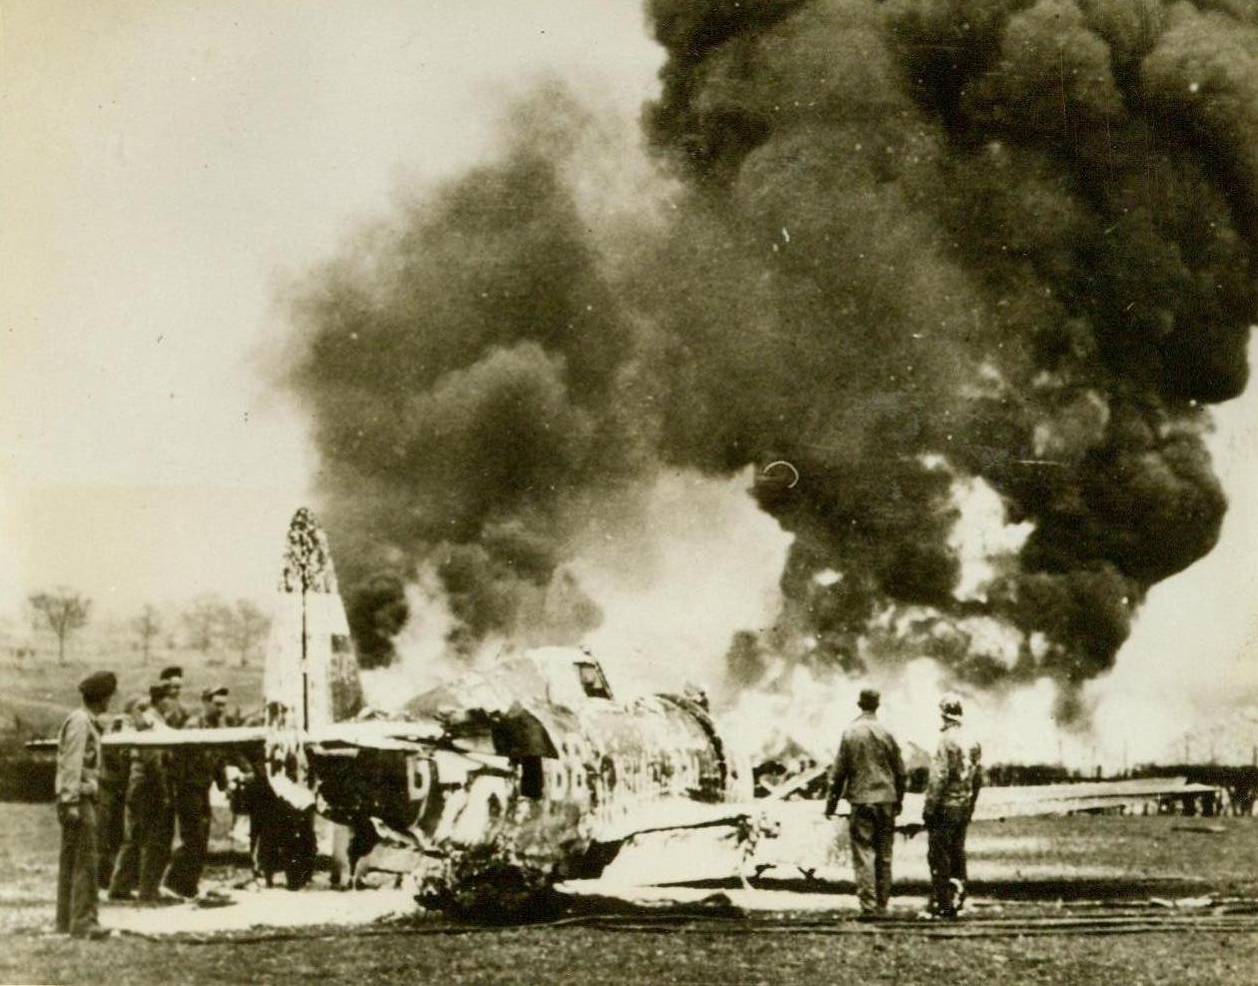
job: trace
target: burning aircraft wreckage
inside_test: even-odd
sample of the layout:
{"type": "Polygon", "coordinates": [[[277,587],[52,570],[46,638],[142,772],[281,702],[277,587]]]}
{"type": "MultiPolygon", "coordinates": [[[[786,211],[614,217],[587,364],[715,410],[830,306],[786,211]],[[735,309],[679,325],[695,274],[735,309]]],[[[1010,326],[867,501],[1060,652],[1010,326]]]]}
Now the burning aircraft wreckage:
{"type": "MultiPolygon", "coordinates": [[[[293,521],[265,673],[265,725],[213,729],[110,733],[105,744],[123,746],[243,748],[254,762],[290,825],[309,823],[311,810],[349,829],[350,880],[360,861],[380,843],[411,853],[410,867],[421,896],[441,902],[455,895],[489,890],[496,896],[544,890],[559,879],[597,876],[628,837],[645,832],[742,822],[751,798],[750,774],[727,750],[701,696],[648,695],[627,703],[616,702],[599,662],[578,648],[540,648],[415,697],[393,718],[362,714],[362,689],[325,536],[305,509],[293,521]]],[[[301,884],[312,868],[313,843],[275,833],[288,847],[256,846],[255,856],[285,870],[291,885],[301,884]]],[[[262,823],[262,838],[275,827],[262,823]]]]}
{"type": "MultiPolygon", "coordinates": [[[[264,677],[265,722],[259,726],[107,733],[107,746],[236,749],[254,763],[269,798],[252,804],[255,868],[284,871],[291,889],[301,889],[313,871],[315,846],[310,827],[316,812],[347,832],[350,886],[382,848],[390,871],[407,874],[418,901],[470,917],[518,917],[548,906],[555,883],[599,877],[627,844],[659,834],[721,829],[728,852],[655,875],[658,882],[737,877],[767,868],[757,851],[807,812],[810,822],[821,821],[816,801],[789,804],[784,800],[808,775],[753,801],[749,763],[729,750],[701,695],[652,695],[618,703],[598,661],[583,648],[537,648],[419,695],[387,719],[363,707],[361,680],[325,536],[304,508],[292,520],[264,677]]],[[[1147,797],[1189,797],[1213,791],[1174,779],[1044,790],[1009,788],[979,804],[976,819],[1101,808],[1147,797]]],[[[825,852],[829,837],[813,841],[792,864],[809,876],[825,852]]],[[[910,835],[921,829],[920,796],[909,795],[900,829],[910,835]]]]}
{"type": "Polygon", "coordinates": [[[431,585],[451,618],[439,635],[450,654],[474,656],[492,641],[573,645],[589,638],[612,608],[578,576],[591,565],[633,567],[633,543],[656,548],[643,506],[670,476],[757,477],[750,495],[759,517],[789,541],[774,567],[780,603],[767,617],[723,627],[727,680],[748,693],[764,687],[782,664],[822,676],[892,680],[914,659],[934,661],[943,680],[979,694],[1008,695],[1047,683],[1057,692],[1049,727],[1087,720],[1084,687],[1110,671],[1148,590],[1212,550],[1227,504],[1209,457],[1209,407],[1244,391],[1249,337],[1258,310],[1258,23],[1252,5],[1134,0],[708,0],[648,0],[648,21],[665,54],[659,95],[643,113],[650,162],[554,86],[511,107],[502,155],[410,202],[292,290],[295,351],[284,382],[309,414],[319,459],[318,496],[346,586],[344,613],[321,536],[307,517],[296,525],[287,600],[266,678],[267,725],[236,736],[261,750],[273,791],[348,825],[357,856],[380,841],[408,845],[436,880],[491,849],[542,859],[547,877],[597,871],[623,842],[647,831],[708,824],[755,837],[749,774],[700,700],[678,695],[618,704],[595,657],[577,650],[536,649],[414,700],[394,718],[360,720],[356,670],[389,666],[412,608],[406,587],[431,585]],[[994,533],[977,576],[957,538],[966,491],[994,502],[994,533]]]}

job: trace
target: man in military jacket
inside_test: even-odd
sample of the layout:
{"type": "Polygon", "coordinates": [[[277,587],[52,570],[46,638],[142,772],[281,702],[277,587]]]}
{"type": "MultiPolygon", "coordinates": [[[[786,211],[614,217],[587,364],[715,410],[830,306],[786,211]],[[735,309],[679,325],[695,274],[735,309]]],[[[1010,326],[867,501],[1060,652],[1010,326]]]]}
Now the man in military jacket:
{"type": "MultiPolygon", "coordinates": [[[[126,900],[137,890],[143,903],[156,903],[160,898],[160,883],[170,856],[173,833],[173,815],[169,773],[169,752],[160,748],[138,746],[131,749],[128,780],[125,798],[124,841],[116,861],[109,890],[110,899],[126,900]]],[[[165,717],[171,710],[171,700],[165,684],[150,687],[149,701],[136,707],[134,726],[137,730],[170,729],[165,717]]]]}
{"type": "Polygon", "coordinates": [[[967,735],[962,726],[963,707],[959,697],[947,696],[939,702],[942,721],[939,741],[931,764],[923,814],[928,836],[928,860],[932,881],[932,914],[941,918],[953,918],[964,899],[967,875],[965,845],[968,827],[981,785],[981,746],[967,735]]]}
{"type": "MultiPolygon", "coordinates": [[[[166,888],[185,898],[196,897],[207,853],[211,821],[210,786],[215,783],[221,791],[226,791],[226,775],[227,757],[219,750],[190,747],[180,751],[172,758],[171,785],[174,813],[178,824],[179,844],[172,856],[163,882],[166,888]]],[[[202,710],[185,722],[184,729],[220,728],[224,726],[229,690],[224,685],[205,689],[202,694],[202,710]]]]}
{"type": "Polygon", "coordinates": [[[831,775],[825,817],[833,817],[840,797],[846,798],[851,806],[848,828],[855,880],[862,916],[871,920],[885,914],[889,904],[895,824],[901,809],[906,785],[906,773],[899,745],[891,733],[875,718],[881,695],[876,689],[867,688],[860,692],[858,703],[861,713],[844,731],[831,775]]]}
{"type": "Polygon", "coordinates": [[[57,811],[61,832],[56,918],[56,931],[84,938],[102,938],[106,933],[99,924],[97,906],[97,807],[101,750],[99,717],[106,712],[117,687],[117,678],[112,672],[102,671],[88,676],[79,685],[83,705],[71,711],[59,732],[55,786],[57,811]]]}

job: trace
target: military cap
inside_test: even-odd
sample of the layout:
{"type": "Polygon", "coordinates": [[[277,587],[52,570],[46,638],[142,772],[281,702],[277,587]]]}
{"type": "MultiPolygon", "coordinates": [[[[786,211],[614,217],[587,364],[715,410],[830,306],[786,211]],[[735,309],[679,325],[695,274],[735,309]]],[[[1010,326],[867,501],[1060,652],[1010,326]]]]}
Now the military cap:
{"type": "Polygon", "coordinates": [[[226,697],[229,693],[228,686],[220,685],[205,688],[201,694],[202,701],[207,702],[212,701],[214,697],[221,696],[226,697]]]}
{"type": "Polygon", "coordinates": [[[869,711],[875,710],[879,707],[881,698],[880,693],[876,688],[865,688],[860,691],[857,705],[862,709],[869,711]]]}
{"type": "Polygon", "coordinates": [[[183,675],[183,669],[178,666],[169,666],[162,670],[159,676],[160,680],[164,682],[177,677],[182,679],[183,675]]]}
{"type": "Polygon", "coordinates": [[[116,692],[117,686],[117,678],[113,672],[105,671],[98,671],[84,678],[79,684],[79,689],[84,700],[88,702],[97,702],[108,698],[116,692]]]}
{"type": "Polygon", "coordinates": [[[961,718],[963,714],[963,708],[961,700],[958,696],[952,695],[948,695],[943,697],[940,701],[939,706],[941,714],[946,717],[957,719],[961,718]]]}

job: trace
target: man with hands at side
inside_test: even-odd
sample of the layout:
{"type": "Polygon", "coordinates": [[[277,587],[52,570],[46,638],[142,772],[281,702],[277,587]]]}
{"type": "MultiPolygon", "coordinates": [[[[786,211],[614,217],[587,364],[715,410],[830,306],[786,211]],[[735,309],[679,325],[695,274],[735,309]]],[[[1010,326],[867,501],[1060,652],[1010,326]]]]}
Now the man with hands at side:
{"type": "Polygon", "coordinates": [[[856,887],[863,920],[873,920],[886,915],[889,904],[895,821],[901,810],[907,781],[903,758],[897,741],[876,717],[881,695],[876,689],[866,688],[861,691],[857,703],[861,713],[844,731],[831,773],[825,815],[833,818],[840,798],[846,798],[851,807],[848,828],[856,887]]]}

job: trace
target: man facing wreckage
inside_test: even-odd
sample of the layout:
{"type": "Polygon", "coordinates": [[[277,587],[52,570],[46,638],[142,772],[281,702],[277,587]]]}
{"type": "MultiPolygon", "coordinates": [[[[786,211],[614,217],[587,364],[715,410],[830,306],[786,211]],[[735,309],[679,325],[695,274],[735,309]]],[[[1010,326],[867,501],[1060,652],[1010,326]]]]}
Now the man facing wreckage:
{"type": "Polygon", "coordinates": [[[174,728],[183,728],[189,717],[189,713],[182,703],[180,698],[183,685],[183,669],[178,666],[169,666],[160,671],[159,682],[165,689],[168,700],[163,717],[166,724],[174,728]]]}
{"type": "Polygon", "coordinates": [[[857,703],[862,712],[844,731],[832,771],[825,813],[827,818],[834,816],[840,796],[846,798],[851,806],[848,825],[854,874],[862,918],[873,919],[886,914],[890,895],[892,856],[896,818],[900,813],[906,786],[906,774],[901,752],[896,740],[876,718],[881,696],[875,688],[861,690],[857,703]]]}
{"type": "MultiPolygon", "coordinates": [[[[129,757],[126,748],[103,746],[100,759],[97,844],[99,888],[107,891],[111,881],[114,865],[125,836],[125,799],[129,770],[129,757]]],[[[113,732],[131,726],[134,720],[134,709],[140,697],[131,696],[122,715],[114,717],[107,730],[113,732]]]]}
{"type": "Polygon", "coordinates": [[[928,860],[932,881],[932,902],[930,915],[941,918],[953,918],[964,899],[967,875],[965,845],[968,827],[981,785],[981,746],[967,735],[962,726],[963,707],[960,698],[946,695],[940,702],[942,721],[939,741],[931,763],[922,820],[928,832],[928,860]]]}
{"type": "MultiPolygon", "coordinates": [[[[228,757],[218,751],[188,747],[171,758],[171,794],[179,835],[179,845],[174,852],[164,879],[165,887],[183,898],[196,897],[207,853],[211,821],[210,786],[214,783],[222,792],[227,790],[226,768],[228,757]]],[[[226,686],[219,685],[202,691],[202,712],[186,720],[185,729],[224,727],[229,691],[226,686]]]]}
{"type": "MultiPolygon", "coordinates": [[[[169,771],[169,753],[159,747],[137,747],[130,749],[130,762],[125,800],[124,839],[116,861],[109,890],[110,900],[127,900],[138,889],[141,903],[157,903],[160,898],[160,883],[169,858],[173,829],[173,815],[169,771]]],[[[138,730],[162,730],[170,728],[166,717],[172,713],[174,705],[165,684],[150,687],[148,703],[139,702],[134,705],[134,727],[138,730]]]]}

